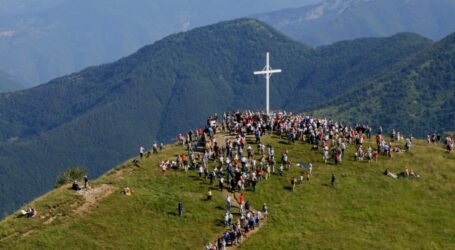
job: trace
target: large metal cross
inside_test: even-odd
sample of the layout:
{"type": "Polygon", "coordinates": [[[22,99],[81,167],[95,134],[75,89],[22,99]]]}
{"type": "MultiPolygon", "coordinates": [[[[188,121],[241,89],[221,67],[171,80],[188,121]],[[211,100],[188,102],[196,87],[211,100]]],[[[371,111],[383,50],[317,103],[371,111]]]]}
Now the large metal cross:
{"type": "Polygon", "coordinates": [[[270,112],[269,107],[270,104],[269,99],[269,89],[270,77],[271,77],[273,73],[281,73],[282,71],[281,69],[277,69],[275,70],[271,68],[269,60],[270,60],[269,52],[267,52],[266,55],[266,64],[262,71],[256,71],[255,70],[254,75],[264,75],[266,79],[266,112],[269,116],[270,112]]]}

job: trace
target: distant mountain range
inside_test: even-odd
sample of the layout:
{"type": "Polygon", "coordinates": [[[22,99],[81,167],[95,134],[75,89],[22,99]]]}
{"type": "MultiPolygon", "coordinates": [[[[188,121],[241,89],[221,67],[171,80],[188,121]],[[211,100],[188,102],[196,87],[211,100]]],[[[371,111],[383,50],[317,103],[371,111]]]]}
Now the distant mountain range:
{"type": "Polygon", "coordinates": [[[100,175],[119,162],[137,153],[139,145],[149,146],[155,141],[171,142],[176,134],[198,126],[208,113],[240,109],[262,109],[264,105],[264,78],[252,75],[253,70],[262,69],[266,50],[271,52],[272,66],[282,68],[284,73],[273,76],[271,87],[271,104],[273,109],[303,110],[320,114],[328,114],[337,108],[340,115],[334,117],[353,122],[360,120],[375,126],[382,125],[386,131],[394,126],[403,133],[423,136],[428,130],[441,132],[452,128],[450,117],[439,112],[431,116],[433,127],[423,123],[410,124],[412,115],[424,121],[426,113],[444,109],[454,98],[446,100],[454,90],[453,69],[453,36],[435,45],[431,40],[415,34],[403,33],[386,38],[370,38],[341,42],[315,49],[291,39],[262,22],[250,19],[242,19],[209,26],[169,36],[116,62],[86,69],[31,89],[0,95],[0,212],[11,211],[27,201],[51,188],[58,173],[69,166],[77,164],[88,167],[91,176],[100,175]],[[399,116],[402,110],[401,97],[405,97],[407,102],[417,95],[422,96],[410,105],[421,111],[399,116]],[[371,110],[360,117],[354,110],[358,107],[371,110]],[[382,105],[394,108],[396,116],[388,116],[389,109],[381,110],[382,105]],[[371,92],[378,101],[371,103],[361,95],[368,96],[371,92]],[[390,81],[394,83],[393,94],[385,87],[390,81]],[[432,106],[427,103],[428,95],[436,100],[432,106]],[[416,78],[420,72],[425,72],[425,78],[416,78]],[[428,91],[434,83],[437,87],[428,91]]]}
{"type": "Polygon", "coordinates": [[[217,22],[285,8],[302,6],[318,1],[312,0],[303,2],[298,0],[263,0],[259,1],[243,0],[219,0],[215,1],[209,0],[190,1],[186,0],[156,0],[152,1],[146,0],[125,1],[121,0],[39,0],[0,0],[0,69],[8,73],[20,82],[24,83],[28,86],[35,86],[57,77],[75,72],[89,66],[113,61],[130,54],[145,45],[149,44],[170,34],[217,22]]]}
{"type": "Polygon", "coordinates": [[[455,1],[450,0],[312,0],[303,2],[298,0],[267,0],[261,1],[241,0],[237,1],[223,0],[218,1],[204,0],[190,2],[186,0],[168,1],[163,0],[153,1],[139,0],[131,2],[116,0],[101,0],[97,1],[81,0],[77,1],[63,0],[0,0],[0,70],[8,73],[18,82],[24,83],[24,87],[35,86],[57,77],[76,72],[88,66],[110,62],[132,53],[141,47],[173,33],[229,19],[250,16],[260,19],[292,37],[307,44],[314,46],[331,44],[338,41],[367,37],[379,37],[390,36],[399,32],[410,32],[417,33],[434,40],[439,40],[454,31],[455,15],[455,1]]]}
{"type": "Polygon", "coordinates": [[[0,93],[5,92],[7,92],[17,90],[23,88],[23,86],[15,81],[12,76],[4,72],[0,71],[0,93]]]}
{"type": "Polygon", "coordinates": [[[414,32],[437,41],[455,31],[455,0],[449,0],[334,0],[327,0],[321,3],[312,6],[287,9],[255,16],[254,17],[270,24],[293,38],[314,46],[328,44],[338,41],[366,37],[380,37],[389,36],[401,32],[414,32]]]}

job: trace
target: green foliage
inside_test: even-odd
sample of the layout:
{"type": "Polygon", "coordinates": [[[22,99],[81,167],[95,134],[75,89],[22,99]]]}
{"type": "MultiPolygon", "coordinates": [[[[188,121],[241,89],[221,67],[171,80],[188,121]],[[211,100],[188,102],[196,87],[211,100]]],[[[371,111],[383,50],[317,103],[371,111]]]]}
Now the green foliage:
{"type": "Polygon", "coordinates": [[[78,166],[73,166],[75,167],[71,167],[65,170],[57,177],[56,186],[57,187],[61,186],[65,184],[81,180],[86,174],[87,176],[87,170],[83,168],[78,166]]]}
{"type": "Polygon", "coordinates": [[[441,41],[400,63],[372,79],[368,79],[362,82],[357,89],[348,94],[339,97],[332,101],[315,108],[316,115],[323,115],[348,122],[353,121],[383,126],[387,132],[394,128],[407,135],[411,134],[415,136],[424,137],[429,133],[438,132],[441,136],[446,131],[452,130],[455,122],[455,63],[455,33],[441,41]]]}

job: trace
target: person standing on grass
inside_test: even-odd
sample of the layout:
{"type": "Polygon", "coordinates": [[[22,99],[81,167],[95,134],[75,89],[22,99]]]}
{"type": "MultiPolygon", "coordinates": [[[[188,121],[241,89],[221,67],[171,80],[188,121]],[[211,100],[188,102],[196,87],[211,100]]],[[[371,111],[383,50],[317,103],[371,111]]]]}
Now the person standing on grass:
{"type": "Polygon", "coordinates": [[[199,167],[198,175],[199,173],[199,178],[202,178],[202,175],[204,171],[204,168],[201,164],[199,167]]]}
{"type": "Polygon", "coordinates": [[[229,194],[226,199],[226,205],[227,211],[229,211],[230,213],[231,209],[231,197],[229,194]]]}
{"type": "Polygon", "coordinates": [[[162,176],[166,176],[167,166],[166,162],[163,161],[161,162],[162,176]]]}
{"type": "Polygon", "coordinates": [[[336,176],[333,174],[332,173],[331,183],[332,187],[335,187],[336,180],[336,176]]]}
{"type": "Polygon", "coordinates": [[[292,187],[292,191],[294,191],[296,186],[296,183],[297,181],[295,177],[292,177],[291,182],[292,187]]]}
{"type": "Polygon", "coordinates": [[[179,201],[178,206],[178,211],[179,217],[181,217],[183,213],[183,202],[181,201],[179,201]]]}
{"type": "Polygon", "coordinates": [[[84,178],[84,187],[86,190],[89,186],[89,183],[88,176],[86,175],[82,178],[84,178]]]}
{"type": "Polygon", "coordinates": [[[181,160],[182,159],[185,172],[188,172],[189,167],[187,155],[186,154],[182,154],[181,160]]]}
{"type": "Polygon", "coordinates": [[[223,191],[224,187],[224,178],[222,175],[219,180],[219,187],[220,191],[223,191]]]}
{"type": "Polygon", "coordinates": [[[264,218],[267,219],[268,213],[268,207],[266,203],[264,203],[263,206],[263,210],[264,218]]]}
{"type": "Polygon", "coordinates": [[[241,193],[239,197],[239,202],[240,204],[244,204],[245,200],[245,197],[243,193],[241,193]]]}
{"type": "Polygon", "coordinates": [[[139,150],[140,152],[140,159],[142,159],[145,151],[145,149],[142,145],[139,150]]]}
{"type": "Polygon", "coordinates": [[[310,175],[312,175],[312,170],[313,166],[311,162],[310,162],[307,167],[309,174],[310,175]]]}
{"type": "Polygon", "coordinates": [[[207,200],[210,201],[212,200],[212,193],[211,188],[209,188],[207,196],[207,200]]]}
{"type": "Polygon", "coordinates": [[[225,214],[224,219],[224,226],[227,227],[229,226],[229,213],[228,210],[225,214]]]}
{"type": "Polygon", "coordinates": [[[255,177],[253,177],[251,181],[252,187],[253,188],[253,192],[256,192],[257,178],[255,177]]]}

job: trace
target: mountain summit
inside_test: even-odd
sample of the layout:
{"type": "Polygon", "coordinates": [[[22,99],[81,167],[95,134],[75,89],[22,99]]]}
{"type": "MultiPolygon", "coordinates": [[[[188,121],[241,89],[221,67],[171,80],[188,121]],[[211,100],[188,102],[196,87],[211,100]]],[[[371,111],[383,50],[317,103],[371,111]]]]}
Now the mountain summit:
{"type": "Polygon", "coordinates": [[[98,176],[119,162],[136,153],[140,145],[149,146],[154,142],[170,142],[180,132],[195,128],[207,114],[226,110],[249,109],[258,110],[264,107],[265,84],[262,77],[254,76],[253,71],[263,67],[265,52],[270,51],[272,67],[283,68],[283,74],[274,76],[271,85],[271,109],[287,108],[291,110],[308,109],[329,102],[360,87],[366,81],[398,63],[431,46],[432,42],[418,35],[406,33],[387,38],[362,39],[338,43],[315,49],[292,40],[264,23],[253,19],[241,19],[217,24],[173,35],[141,49],[135,53],[116,62],[88,68],[80,72],[53,80],[46,84],[27,90],[0,95],[0,184],[0,212],[11,211],[52,187],[59,172],[70,166],[79,165],[88,167],[91,176],[98,176]],[[22,183],[20,187],[12,183],[22,183]]]}

